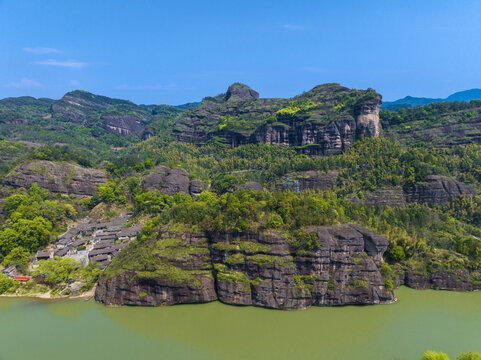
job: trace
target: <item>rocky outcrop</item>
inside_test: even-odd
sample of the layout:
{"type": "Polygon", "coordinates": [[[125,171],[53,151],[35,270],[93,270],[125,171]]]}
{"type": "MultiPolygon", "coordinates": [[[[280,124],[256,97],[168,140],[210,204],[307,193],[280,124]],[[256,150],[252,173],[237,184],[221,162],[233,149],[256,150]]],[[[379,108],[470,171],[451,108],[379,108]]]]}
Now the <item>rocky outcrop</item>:
{"type": "Polygon", "coordinates": [[[129,265],[130,271],[122,271],[112,276],[107,270],[97,288],[95,296],[97,301],[111,305],[132,305],[151,306],[209,302],[218,299],[214,286],[214,280],[208,262],[208,252],[206,240],[202,235],[189,233],[181,235],[181,241],[173,241],[173,237],[180,235],[166,232],[159,235],[159,240],[145,244],[145,253],[137,253],[133,250],[131,255],[125,251],[119,255],[119,259],[125,263],[137,255],[134,265],[129,265]]]}
{"type": "Polygon", "coordinates": [[[104,128],[112,132],[115,132],[122,136],[133,135],[139,135],[143,133],[145,124],[144,125],[138,117],[137,117],[126,114],[122,115],[104,115],[100,118],[102,119],[104,128]]]}
{"type": "Polygon", "coordinates": [[[321,191],[329,190],[335,188],[339,174],[337,171],[332,171],[327,173],[323,173],[316,171],[305,171],[288,174],[281,179],[269,184],[269,188],[282,191],[289,190],[298,193],[309,189],[321,191]]]}
{"type": "Polygon", "coordinates": [[[225,96],[225,100],[228,101],[241,101],[257,99],[259,98],[259,93],[255,91],[244,84],[236,83],[230,86],[227,91],[225,96]]]}
{"type": "Polygon", "coordinates": [[[362,200],[357,197],[353,200],[358,203],[363,203],[368,206],[378,206],[381,208],[405,208],[407,204],[406,203],[404,192],[401,188],[380,188],[370,192],[364,192],[362,200]]]}
{"type": "Polygon", "coordinates": [[[188,194],[193,195],[198,195],[204,191],[205,185],[199,181],[190,181],[188,173],[184,170],[179,168],[173,169],[163,166],[158,166],[143,179],[143,187],[144,191],[149,191],[160,190],[161,193],[173,196],[176,192],[182,195],[188,194]]]}
{"type": "Polygon", "coordinates": [[[412,192],[408,197],[410,202],[416,202],[421,204],[425,203],[429,205],[442,204],[450,201],[458,197],[463,196],[468,197],[476,195],[473,185],[468,185],[456,180],[444,176],[434,175],[429,175],[424,181],[416,183],[412,192]]]}
{"type": "Polygon", "coordinates": [[[205,185],[201,181],[195,180],[190,182],[189,191],[190,195],[196,196],[194,195],[200,195],[205,189],[205,185]]]}
{"type": "Polygon", "coordinates": [[[470,291],[481,290],[481,274],[470,272],[465,269],[460,269],[456,271],[437,271],[429,274],[424,271],[415,271],[408,269],[401,269],[399,272],[399,278],[397,282],[398,286],[404,285],[416,289],[430,289],[456,291],[470,291]]]}
{"type": "Polygon", "coordinates": [[[313,306],[331,306],[353,304],[380,304],[394,301],[393,293],[385,287],[379,268],[388,243],[385,238],[359,226],[351,225],[332,226],[304,228],[302,233],[311,240],[308,246],[300,240],[289,239],[282,233],[274,231],[237,235],[225,233],[198,234],[187,232],[172,233],[172,228],[163,228],[157,237],[148,241],[145,245],[134,244],[121,254],[104,273],[96,292],[96,300],[105,304],[124,305],[166,305],[178,303],[205,302],[217,299],[227,304],[250,305],[279,309],[303,309],[313,306]]]}
{"type": "Polygon", "coordinates": [[[381,96],[372,90],[352,90],[336,84],[321,85],[301,95],[291,99],[261,99],[255,91],[242,84],[234,84],[228,90],[226,94],[205,98],[198,107],[191,112],[179,118],[174,131],[178,140],[199,143],[223,141],[226,145],[235,146],[254,143],[262,143],[300,147],[299,151],[309,155],[326,155],[337,154],[350,147],[357,139],[367,137],[378,137],[380,133],[379,112],[381,104],[381,96]]]}
{"type": "Polygon", "coordinates": [[[72,164],[59,164],[48,161],[34,161],[23,165],[6,176],[3,181],[3,185],[17,187],[23,187],[28,188],[31,184],[36,183],[39,187],[44,188],[54,193],[59,193],[81,195],[91,196],[96,193],[98,186],[104,184],[107,180],[105,172],[100,170],[88,169],[72,164]]]}
{"type": "Polygon", "coordinates": [[[377,98],[373,98],[373,99],[362,104],[361,104],[359,109],[356,115],[356,123],[357,135],[368,138],[369,137],[379,137],[380,133],[379,113],[381,106],[381,99],[377,98]]]}
{"type": "Polygon", "coordinates": [[[254,182],[249,182],[245,184],[244,184],[239,188],[242,190],[250,190],[259,191],[263,191],[263,187],[260,183],[254,182]]]}

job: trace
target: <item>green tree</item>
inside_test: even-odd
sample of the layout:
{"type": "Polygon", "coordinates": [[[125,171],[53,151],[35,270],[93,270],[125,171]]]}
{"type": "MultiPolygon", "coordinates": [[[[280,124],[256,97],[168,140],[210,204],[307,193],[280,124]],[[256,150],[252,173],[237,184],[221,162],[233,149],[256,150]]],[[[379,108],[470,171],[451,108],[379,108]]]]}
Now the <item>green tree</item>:
{"type": "Polygon", "coordinates": [[[60,283],[64,283],[75,278],[76,273],[80,270],[81,266],[79,262],[71,258],[55,258],[54,260],[40,261],[38,267],[34,270],[32,274],[34,278],[41,280],[50,285],[55,285],[60,283]]]}
{"type": "Polygon", "coordinates": [[[0,294],[4,293],[5,292],[12,292],[16,290],[18,288],[19,284],[19,283],[7,277],[2,274],[0,274],[0,294]]]}
{"type": "Polygon", "coordinates": [[[5,267],[7,267],[11,265],[16,265],[18,269],[22,271],[24,273],[27,268],[28,264],[29,256],[30,253],[28,251],[21,247],[17,247],[13,249],[12,249],[8,255],[4,257],[3,263],[5,267]]]}
{"type": "Polygon", "coordinates": [[[99,196],[104,202],[109,204],[115,201],[115,191],[116,187],[114,182],[109,181],[103,185],[98,188],[98,194],[99,196]]]}
{"type": "Polygon", "coordinates": [[[445,353],[439,352],[430,351],[426,351],[421,359],[422,360],[449,360],[449,358],[445,353]]]}
{"type": "Polygon", "coordinates": [[[21,219],[16,222],[12,225],[12,228],[15,233],[16,237],[16,246],[20,246],[30,251],[35,251],[39,248],[46,245],[50,239],[50,233],[52,229],[52,223],[41,217],[37,217],[32,220],[21,219]]]}
{"type": "Polygon", "coordinates": [[[462,353],[455,359],[458,360],[481,360],[481,353],[469,352],[467,353],[462,353]]]}
{"type": "Polygon", "coordinates": [[[406,255],[405,254],[404,249],[402,246],[396,245],[398,246],[394,246],[392,250],[391,250],[389,254],[392,260],[396,261],[400,261],[404,259],[406,255]]]}

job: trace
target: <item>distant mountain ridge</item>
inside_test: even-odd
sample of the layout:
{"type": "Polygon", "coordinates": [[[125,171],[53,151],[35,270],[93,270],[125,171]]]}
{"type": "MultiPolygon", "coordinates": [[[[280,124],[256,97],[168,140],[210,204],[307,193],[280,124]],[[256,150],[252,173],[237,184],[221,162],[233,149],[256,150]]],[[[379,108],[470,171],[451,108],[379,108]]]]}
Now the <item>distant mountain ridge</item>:
{"type": "Polygon", "coordinates": [[[464,101],[468,102],[472,100],[481,100],[481,89],[471,89],[468,90],[457,92],[451,95],[446,98],[434,98],[414,97],[410,96],[390,102],[383,102],[382,109],[387,110],[396,110],[400,108],[410,108],[414,107],[427,105],[431,103],[449,102],[458,101],[464,101]]]}

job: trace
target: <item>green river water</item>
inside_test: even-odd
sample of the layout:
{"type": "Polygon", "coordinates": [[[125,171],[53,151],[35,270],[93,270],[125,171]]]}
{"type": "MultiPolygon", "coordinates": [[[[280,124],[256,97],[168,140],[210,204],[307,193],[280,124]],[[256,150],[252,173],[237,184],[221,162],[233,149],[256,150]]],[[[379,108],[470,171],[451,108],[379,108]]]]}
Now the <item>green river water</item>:
{"type": "Polygon", "coordinates": [[[377,306],[326,308],[314,308],[304,311],[280,311],[249,307],[228,306],[217,302],[199,305],[186,305],[158,308],[125,307],[119,308],[108,308],[91,301],[55,301],[46,302],[5,298],[0,298],[0,360],[29,359],[41,360],[68,359],[119,359],[297,359],[360,360],[395,359],[419,359],[426,349],[448,352],[452,359],[462,351],[481,351],[481,293],[463,293],[432,291],[417,291],[402,287],[395,292],[399,300],[397,304],[377,306]]]}

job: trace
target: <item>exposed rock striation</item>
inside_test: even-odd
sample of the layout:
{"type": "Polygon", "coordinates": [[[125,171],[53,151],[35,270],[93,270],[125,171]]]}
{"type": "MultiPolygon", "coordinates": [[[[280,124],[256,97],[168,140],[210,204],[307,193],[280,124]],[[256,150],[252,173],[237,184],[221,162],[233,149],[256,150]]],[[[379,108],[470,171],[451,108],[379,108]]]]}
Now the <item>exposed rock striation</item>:
{"type": "Polygon", "coordinates": [[[269,184],[269,188],[282,191],[289,190],[298,193],[309,189],[323,191],[332,189],[336,187],[337,181],[339,174],[337,171],[332,171],[327,173],[323,173],[316,171],[303,171],[301,172],[291,173],[278,180],[275,181],[269,184]]]}
{"type": "Polygon", "coordinates": [[[257,92],[242,84],[233,84],[224,95],[205,98],[197,108],[179,118],[174,131],[178,140],[199,143],[221,141],[231,146],[236,146],[254,143],[303,147],[299,150],[308,155],[326,155],[337,154],[350,147],[358,138],[369,137],[378,137],[380,133],[379,112],[381,105],[381,96],[372,90],[352,90],[336,84],[327,84],[321,85],[297,97],[290,99],[261,99],[257,92]]]}
{"type": "Polygon", "coordinates": [[[357,201],[362,202],[368,206],[378,206],[381,208],[388,208],[386,207],[395,208],[404,208],[407,206],[405,196],[401,188],[381,188],[373,191],[364,193],[363,200],[357,199],[357,201]]]}
{"type": "Polygon", "coordinates": [[[242,190],[250,190],[259,191],[263,191],[263,187],[260,183],[254,182],[249,182],[245,184],[244,184],[239,188],[242,190]]]}
{"type": "Polygon", "coordinates": [[[470,291],[481,290],[481,276],[479,273],[471,272],[463,268],[456,271],[438,271],[428,274],[424,271],[414,271],[411,269],[398,269],[398,274],[399,278],[397,282],[398,286],[404,285],[416,289],[431,289],[457,291],[470,291]]]}
{"type": "Polygon", "coordinates": [[[304,232],[314,240],[315,245],[308,249],[302,248],[280,232],[271,231],[260,233],[235,235],[227,233],[197,234],[189,232],[174,232],[168,228],[162,229],[156,238],[148,240],[146,244],[134,244],[121,254],[104,273],[96,292],[96,301],[112,305],[167,305],[180,303],[206,302],[218,299],[225,303],[239,305],[251,305],[279,309],[303,309],[313,306],[329,306],[353,304],[380,304],[394,301],[393,293],[386,288],[379,269],[382,263],[382,257],[388,246],[386,239],[364,228],[353,225],[337,225],[333,226],[304,228],[304,232]]]}
{"type": "Polygon", "coordinates": [[[434,175],[430,175],[422,182],[417,183],[409,197],[409,201],[416,202],[421,204],[425,203],[429,205],[442,204],[450,201],[458,197],[463,196],[468,197],[476,195],[473,185],[468,185],[456,180],[444,176],[434,175]]]}
{"type": "Polygon", "coordinates": [[[23,187],[27,188],[35,182],[39,187],[44,188],[54,193],[59,193],[91,196],[96,193],[98,186],[103,185],[107,180],[105,172],[100,170],[82,168],[82,167],[70,164],[59,164],[48,161],[34,161],[23,165],[6,176],[3,181],[3,185],[17,187],[23,187]]]}
{"type": "MultiPolygon", "coordinates": [[[[134,264],[130,266],[131,271],[123,271],[123,269],[110,269],[117,264],[113,264],[97,287],[95,297],[97,301],[111,305],[134,305],[151,306],[209,302],[217,299],[214,281],[210,267],[206,237],[194,233],[182,234],[181,239],[174,239],[175,234],[166,232],[159,235],[160,239],[149,243],[135,255],[139,256],[134,264]]],[[[119,259],[126,264],[132,257],[125,251],[119,255],[119,259]]]]}

